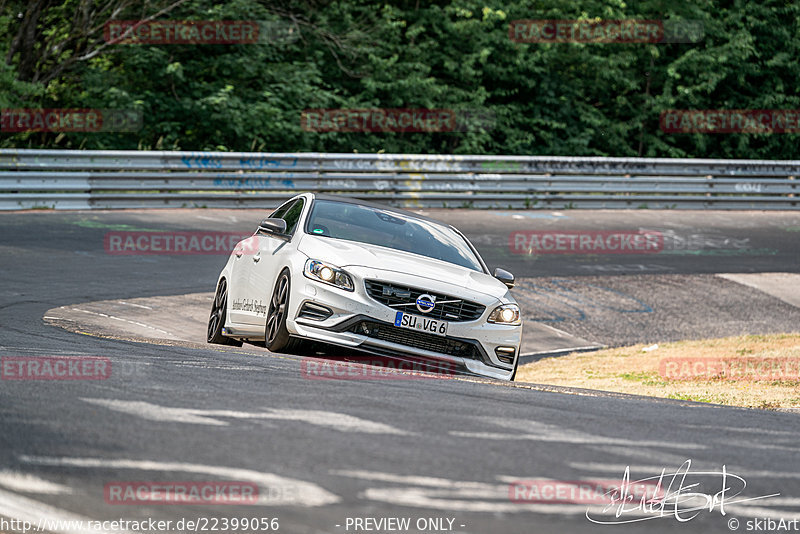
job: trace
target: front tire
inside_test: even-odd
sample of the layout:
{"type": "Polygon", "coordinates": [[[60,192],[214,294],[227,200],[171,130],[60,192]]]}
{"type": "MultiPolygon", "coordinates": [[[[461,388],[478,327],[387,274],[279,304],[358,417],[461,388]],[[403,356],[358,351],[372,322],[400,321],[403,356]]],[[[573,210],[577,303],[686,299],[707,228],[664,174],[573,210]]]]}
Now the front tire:
{"type": "Polygon", "coordinates": [[[288,270],[284,269],[280,274],[276,282],[270,302],[265,329],[265,342],[267,349],[273,352],[279,352],[285,349],[289,346],[290,336],[286,326],[287,309],[289,301],[290,287],[290,278],[288,270]]]}
{"type": "Polygon", "coordinates": [[[288,269],[284,269],[280,274],[276,282],[267,316],[265,331],[265,347],[272,352],[292,353],[301,354],[308,348],[306,340],[291,337],[286,326],[291,283],[288,269]]]}
{"type": "Polygon", "coordinates": [[[212,308],[208,323],[207,332],[207,343],[237,346],[242,346],[242,342],[238,340],[225,336],[221,333],[225,323],[227,310],[227,283],[225,279],[222,279],[219,284],[213,301],[212,308]]]}

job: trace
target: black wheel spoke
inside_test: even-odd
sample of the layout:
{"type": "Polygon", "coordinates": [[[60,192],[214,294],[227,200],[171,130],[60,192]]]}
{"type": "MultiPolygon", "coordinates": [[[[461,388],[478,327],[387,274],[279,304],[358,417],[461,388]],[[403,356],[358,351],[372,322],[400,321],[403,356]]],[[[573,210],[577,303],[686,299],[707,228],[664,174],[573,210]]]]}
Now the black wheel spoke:
{"type": "Polygon", "coordinates": [[[227,296],[227,285],[224,280],[220,284],[213,301],[212,310],[209,318],[207,336],[208,342],[218,342],[217,339],[220,335],[220,332],[224,318],[227,296]]]}
{"type": "Polygon", "coordinates": [[[286,296],[287,290],[287,285],[283,279],[282,282],[280,291],[280,295],[278,299],[279,303],[285,303],[286,296]]]}
{"type": "Polygon", "coordinates": [[[288,301],[288,294],[289,280],[288,276],[284,274],[278,280],[272,295],[270,308],[267,315],[266,328],[266,340],[268,345],[272,345],[283,328],[283,322],[288,301]]]}
{"type": "Polygon", "coordinates": [[[208,334],[209,338],[213,337],[213,336],[216,331],[219,320],[218,314],[213,312],[209,322],[208,329],[208,334]]]}

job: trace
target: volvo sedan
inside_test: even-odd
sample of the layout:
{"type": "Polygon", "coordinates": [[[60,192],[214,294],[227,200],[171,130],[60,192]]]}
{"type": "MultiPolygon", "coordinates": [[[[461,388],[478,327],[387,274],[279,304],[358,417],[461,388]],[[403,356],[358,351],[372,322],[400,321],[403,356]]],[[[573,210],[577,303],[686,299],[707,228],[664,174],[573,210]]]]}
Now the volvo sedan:
{"type": "Polygon", "coordinates": [[[513,381],[518,363],[522,323],[519,307],[510,293],[515,277],[499,267],[491,273],[473,245],[456,228],[414,213],[340,196],[304,193],[287,201],[261,222],[253,236],[237,244],[219,277],[208,327],[208,343],[240,344],[244,341],[262,343],[272,352],[294,351],[305,341],[310,340],[397,358],[410,358],[459,369],[467,373],[513,381]]]}

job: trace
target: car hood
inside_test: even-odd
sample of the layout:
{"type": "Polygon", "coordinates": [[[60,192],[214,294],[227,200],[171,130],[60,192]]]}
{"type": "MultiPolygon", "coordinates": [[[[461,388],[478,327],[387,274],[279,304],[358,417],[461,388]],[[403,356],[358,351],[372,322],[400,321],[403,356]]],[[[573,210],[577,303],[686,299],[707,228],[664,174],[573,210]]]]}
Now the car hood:
{"type": "Polygon", "coordinates": [[[298,251],[311,258],[328,262],[342,268],[358,266],[412,275],[439,284],[450,284],[473,290],[500,299],[506,295],[508,288],[501,282],[490,275],[457,265],[414,254],[378,246],[339,239],[321,237],[305,234],[298,245],[298,251]]]}

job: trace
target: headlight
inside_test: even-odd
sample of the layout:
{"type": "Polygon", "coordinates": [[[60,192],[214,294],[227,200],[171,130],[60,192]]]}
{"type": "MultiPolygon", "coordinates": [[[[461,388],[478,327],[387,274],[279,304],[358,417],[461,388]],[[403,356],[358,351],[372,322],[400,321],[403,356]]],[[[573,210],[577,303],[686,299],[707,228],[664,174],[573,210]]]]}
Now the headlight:
{"type": "Polygon", "coordinates": [[[493,323],[511,325],[517,325],[521,324],[520,312],[519,307],[515,304],[507,304],[495,308],[488,317],[487,321],[493,323]]]}
{"type": "Polygon", "coordinates": [[[313,260],[309,259],[305,264],[304,273],[306,277],[319,281],[350,291],[354,291],[354,286],[351,277],[343,271],[333,266],[317,260],[313,260]]]}

